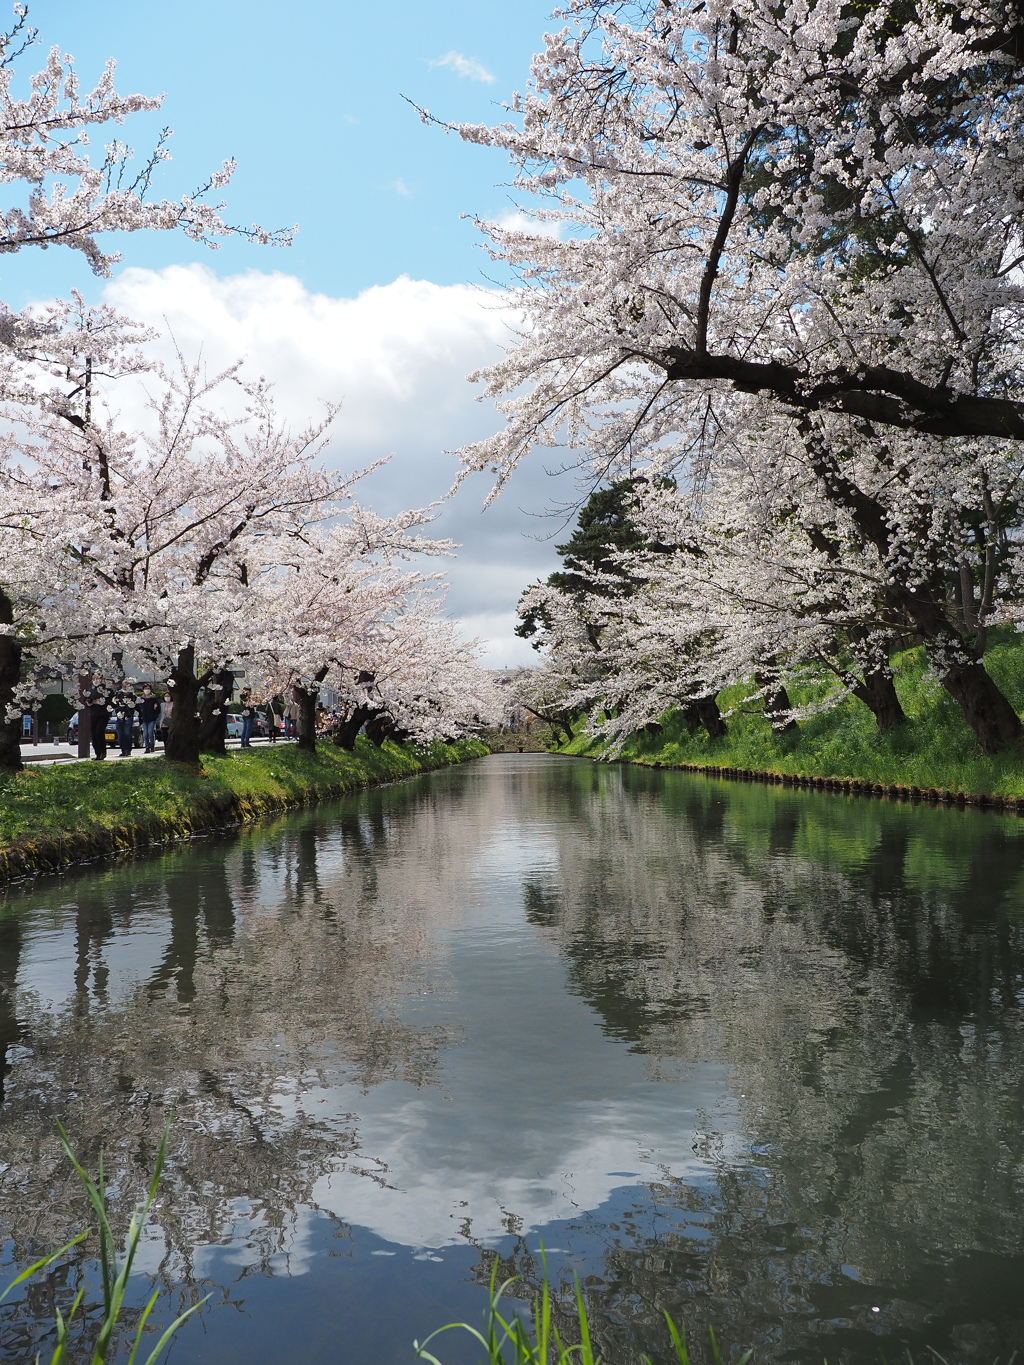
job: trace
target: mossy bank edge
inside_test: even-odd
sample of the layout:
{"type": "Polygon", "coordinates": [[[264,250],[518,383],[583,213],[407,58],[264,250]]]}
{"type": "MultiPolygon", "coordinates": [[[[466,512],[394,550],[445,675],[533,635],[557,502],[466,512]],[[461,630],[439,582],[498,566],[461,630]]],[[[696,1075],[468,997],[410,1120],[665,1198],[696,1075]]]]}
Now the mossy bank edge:
{"type": "Polygon", "coordinates": [[[488,754],[485,743],[472,739],[420,747],[387,742],[379,749],[361,736],[353,753],[322,742],[314,755],[285,744],[206,758],[200,771],[155,759],[111,760],[105,763],[80,763],[26,771],[0,782],[0,882],[56,870],[101,856],[185,840],[199,833],[249,823],[278,812],[335,798],[357,789],[389,783],[488,754]]]}
{"type": "MultiPolygon", "coordinates": [[[[701,730],[690,734],[680,712],[665,713],[660,725],[629,737],[618,759],[651,767],[686,770],[711,776],[904,800],[919,800],[1024,812],[1024,753],[1014,746],[997,755],[982,754],[958,707],[927,673],[921,650],[907,650],[894,658],[894,682],[908,720],[885,734],[879,732],[867,707],[851,696],[825,712],[809,715],[788,731],[774,730],[762,714],[761,703],[737,688],[727,689],[718,699],[728,715],[728,733],[713,741],[701,730]]],[[[988,651],[985,663],[1019,713],[1024,713],[1024,638],[1009,635],[988,651]]],[[[606,756],[604,746],[579,722],[575,736],[559,752],[595,758],[606,756]]],[[[792,688],[795,701],[802,704],[815,702],[814,690],[792,688]]]]}
{"type": "Polygon", "coordinates": [[[802,788],[905,801],[922,801],[938,804],[981,807],[1024,814],[1024,796],[967,792],[942,788],[923,788],[898,784],[884,784],[854,779],[797,775],[766,770],[753,770],[724,766],[674,763],[636,759],[619,759],[630,764],[658,769],[663,768],[733,781],[749,781],[794,788],[802,788]]]}

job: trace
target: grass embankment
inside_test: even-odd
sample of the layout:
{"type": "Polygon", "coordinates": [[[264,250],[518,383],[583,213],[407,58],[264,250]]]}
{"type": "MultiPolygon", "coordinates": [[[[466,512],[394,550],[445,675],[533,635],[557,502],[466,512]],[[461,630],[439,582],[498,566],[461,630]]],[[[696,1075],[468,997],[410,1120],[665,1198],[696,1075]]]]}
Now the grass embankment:
{"type": "Polygon", "coordinates": [[[487,746],[475,739],[418,748],[387,743],[379,750],[361,736],[353,753],[322,742],[314,755],[300,752],[293,744],[232,752],[224,758],[206,757],[201,772],[155,758],[81,763],[29,771],[0,781],[0,880],[57,867],[102,854],[181,839],[201,831],[251,821],[269,813],[338,796],[355,789],[397,780],[487,754],[487,746]]]}
{"type": "MultiPolygon", "coordinates": [[[[880,735],[869,709],[851,696],[834,709],[800,722],[797,729],[783,734],[772,730],[755,702],[745,703],[743,689],[729,689],[718,697],[723,710],[736,709],[728,719],[728,735],[711,741],[702,730],[690,737],[678,712],[665,715],[660,735],[639,734],[630,738],[619,756],[624,760],[650,765],[738,770],[742,774],[772,775],[784,779],[808,780],[821,779],[864,784],[914,795],[971,794],[1024,800],[1024,748],[990,757],[982,753],[958,706],[926,672],[922,650],[909,650],[895,659],[896,687],[909,721],[888,734],[880,735]]],[[[1019,713],[1024,711],[1024,639],[1008,635],[998,640],[985,655],[986,666],[1019,713]]],[[[599,757],[605,746],[581,731],[561,752],[599,757]]],[[[811,693],[801,696],[793,689],[794,701],[812,701],[811,693]]]]}

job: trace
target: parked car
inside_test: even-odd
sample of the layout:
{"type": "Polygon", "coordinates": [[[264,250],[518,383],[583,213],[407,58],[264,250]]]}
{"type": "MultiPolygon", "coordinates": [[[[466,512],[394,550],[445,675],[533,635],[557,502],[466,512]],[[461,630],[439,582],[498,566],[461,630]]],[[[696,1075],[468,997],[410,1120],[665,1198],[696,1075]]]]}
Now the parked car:
{"type": "MultiPolygon", "coordinates": [[[[229,712],[227,719],[227,734],[229,738],[240,738],[242,731],[242,717],[240,712],[229,712]]],[[[262,712],[257,712],[256,720],[252,732],[253,736],[265,736],[267,732],[266,726],[262,712]]]]}
{"type": "MultiPolygon", "coordinates": [[[[79,712],[76,711],[71,717],[68,722],[66,738],[69,745],[77,745],[78,741],[79,712]]],[[[141,724],[136,720],[133,726],[133,747],[142,747],[142,733],[141,724]]],[[[107,723],[105,735],[108,745],[116,744],[117,739],[112,718],[107,723]]]]}

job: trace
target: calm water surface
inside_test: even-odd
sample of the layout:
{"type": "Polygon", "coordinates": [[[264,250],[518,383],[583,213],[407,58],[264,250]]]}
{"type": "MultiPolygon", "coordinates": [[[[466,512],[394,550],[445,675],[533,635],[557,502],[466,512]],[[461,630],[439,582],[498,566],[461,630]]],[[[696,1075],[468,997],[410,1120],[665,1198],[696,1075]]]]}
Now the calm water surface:
{"type": "MultiPolygon", "coordinates": [[[[456,1317],[479,1323],[494,1256],[530,1297],[542,1242],[556,1280],[583,1280],[606,1359],[667,1361],[666,1308],[698,1338],[712,1324],[728,1348],[754,1347],[758,1360],[877,1361],[932,1345],[951,1361],[990,1363],[1024,1344],[1024,824],[1007,816],[893,805],[534,755],[502,755],[123,866],[87,870],[11,892],[0,912],[0,1285],[90,1220],[53,1137],[58,1117],[88,1161],[104,1147],[122,1217],[141,1188],[165,1121],[174,1110],[169,1169],[132,1292],[140,1305],[155,1282],[167,1286],[164,1314],[212,1294],[172,1347],[173,1365],[412,1361],[411,1341],[456,1317]]],[[[0,1311],[0,1360],[29,1360],[46,1342],[54,1307],[97,1283],[87,1251],[0,1311]]],[[[454,1333],[434,1348],[454,1365],[476,1358],[454,1333]]]]}

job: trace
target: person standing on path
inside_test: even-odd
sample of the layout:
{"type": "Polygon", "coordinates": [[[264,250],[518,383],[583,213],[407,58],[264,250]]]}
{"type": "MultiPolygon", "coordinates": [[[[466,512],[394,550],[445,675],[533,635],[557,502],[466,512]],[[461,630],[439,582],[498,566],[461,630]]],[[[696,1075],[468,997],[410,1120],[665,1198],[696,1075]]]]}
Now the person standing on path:
{"type": "Polygon", "coordinates": [[[266,718],[268,729],[268,736],[271,743],[277,742],[277,727],[278,713],[276,701],[272,698],[267,701],[265,709],[266,718]]]}
{"type": "Polygon", "coordinates": [[[105,760],[107,752],[106,739],[106,730],[110,716],[106,692],[100,689],[94,689],[89,695],[87,702],[90,710],[90,728],[91,740],[94,751],[94,760],[100,761],[105,760]]]}
{"type": "Polygon", "coordinates": [[[149,684],[145,684],[136,708],[142,729],[144,753],[150,753],[155,751],[155,737],[157,724],[161,711],[161,704],[149,684]]]}
{"type": "Polygon", "coordinates": [[[137,697],[131,688],[122,683],[113,700],[114,727],[122,758],[130,758],[132,753],[134,724],[137,702],[137,697]]]}
{"type": "Polygon", "coordinates": [[[173,699],[170,693],[168,692],[164,694],[160,709],[158,724],[158,729],[161,733],[161,739],[166,745],[166,740],[173,712],[173,699]]]}
{"type": "Polygon", "coordinates": [[[256,711],[252,702],[250,690],[245,688],[240,695],[241,711],[241,748],[251,748],[251,737],[256,720],[256,711]]]}

